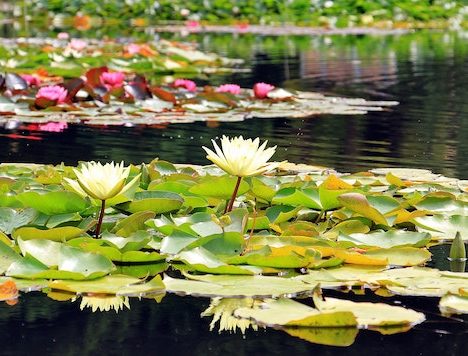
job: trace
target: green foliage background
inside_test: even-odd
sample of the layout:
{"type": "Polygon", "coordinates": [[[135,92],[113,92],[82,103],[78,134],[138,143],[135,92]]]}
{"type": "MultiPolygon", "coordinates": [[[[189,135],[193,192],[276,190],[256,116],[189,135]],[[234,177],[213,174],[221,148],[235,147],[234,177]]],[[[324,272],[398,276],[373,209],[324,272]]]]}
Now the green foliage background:
{"type": "Polygon", "coordinates": [[[48,13],[56,13],[74,15],[80,12],[85,14],[109,18],[129,19],[137,17],[147,17],[151,20],[162,21],[185,20],[189,18],[208,22],[221,23],[229,23],[233,21],[247,21],[251,23],[268,23],[289,22],[306,25],[311,24],[321,24],[325,18],[332,18],[337,27],[350,25],[362,22],[361,15],[372,15],[372,21],[386,20],[405,21],[421,21],[444,20],[458,16],[464,16],[463,6],[467,3],[463,0],[377,0],[373,1],[361,0],[214,0],[195,0],[191,1],[177,0],[129,0],[125,1],[115,0],[92,1],[88,0],[24,0],[28,7],[48,13]],[[190,10],[189,15],[180,13],[182,9],[190,10]]]}

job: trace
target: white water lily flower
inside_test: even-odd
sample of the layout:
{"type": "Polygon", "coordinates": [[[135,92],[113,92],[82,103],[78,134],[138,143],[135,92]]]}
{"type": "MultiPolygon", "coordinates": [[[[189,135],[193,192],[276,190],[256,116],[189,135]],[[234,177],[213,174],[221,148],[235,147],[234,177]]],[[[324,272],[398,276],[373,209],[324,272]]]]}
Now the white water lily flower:
{"type": "Polygon", "coordinates": [[[129,297],[127,296],[83,296],[80,305],[80,309],[82,310],[86,307],[92,308],[92,312],[96,312],[97,310],[102,311],[109,311],[114,309],[116,313],[124,309],[124,306],[130,310],[129,297]]]}
{"type": "Polygon", "coordinates": [[[113,162],[103,165],[99,162],[92,161],[82,165],[81,170],[73,169],[78,180],[77,181],[66,178],[64,178],[76,192],[82,195],[88,195],[93,198],[101,200],[107,200],[119,194],[125,187],[125,183],[130,171],[130,167],[124,168],[124,163],[116,164],[113,162]]]}
{"type": "Polygon", "coordinates": [[[266,141],[259,147],[260,141],[258,137],[254,139],[245,139],[241,136],[232,138],[223,135],[221,142],[221,149],[213,139],[212,142],[216,153],[210,149],[203,146],[202,148],[208,153],[207,158],[227,173],[239,177],[244,177],[258,175],[268,170],[275,168],[278,164],[272,163],[267,164],[268,160],[272,157],[276,150],[276,146],[268,148],[266,148],[268,141],[266,141]]]}

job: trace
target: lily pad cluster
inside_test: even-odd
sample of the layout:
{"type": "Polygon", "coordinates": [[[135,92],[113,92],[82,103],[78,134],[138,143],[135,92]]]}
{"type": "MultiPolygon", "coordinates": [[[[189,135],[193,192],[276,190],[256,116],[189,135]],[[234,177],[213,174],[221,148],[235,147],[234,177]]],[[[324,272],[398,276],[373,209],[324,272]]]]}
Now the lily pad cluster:
{"type": "Polygon", "coordinates": [[[393,101],[367,101],[363,99],[330,97],[318,93],[306,92],[292,92],[279,88],[273,89],[260,98],[254,90],[241,88],[233,84],[217,87],[205,86],[198,90],[194,82],[187,80],[181,81],[191,83],[194,89],[190,90],[178,85],[178,80],[171,84],[161,85],[151,84],[144,75],[111,71],[107,66],[91,68],[81,77],[63,81],[59,80],[52,85],[39,87],[28,83],[24,76],[14,73],[7,73],[4,77],[0,76],[0,89],[4,93],[0,98],[0,123],[7,124],[13,122],[44,123],[57,122],[63,125],[70,123],[83,123],[91,125],[151,125],[165,123],[188,123],[198,121],[241,121],[252,118],[274,118],[278,117],[305,118],[325,113],[351,115],[364,114],[370,111],[380,111],[387,107],[399,104],[393,101]],[[236,88],[235,92],[225,91],[227,88],[236,88]]]}
{"type": "Polygon", "coordinates": [[[68,34],[64,33],[65,38],[51,39],[32,38],[2,39],[0,43],[1,65],[7,71],[26,73],[42,77],[58,76],[68,78],[79,77],[85,69],[104,66],[108,66],[115,71],[146,73],[153,75],[171,74],[178,73],[193,74],[236,71],[236,67],[244,62],[242,60],[226,58],[213,53],[206,53],[198,50],[194,44],[166,40],[162,39],[150,42],[140,42],[120,41],[109,39],[103,41],[84,38],[69,38],[68,34]]]}
{"type": "Polygon", "coordinates": [[[381,169],[351,174],[343,174],[321,167],[280,163],[275,170],[261,176],[244,178],[240,184],[232,211],[224,212],[236,183],[236,177],[228,176],[214,166],[177,165],[157,159],[149,163],[130,166],[126,189],[105,201],[105,213],[100,238],[93,238],[101,200],[76,194],[66,179],[76,179],[72,166],[0,164],[0,273],[0,300],[16,301],[20,291],[40,290],[57,300],[81,300],[81,306],[102,310],[128,308],[130,297],[160,298],[166,293],[214,298],[203,316],[214,316],[212,327],[219,320],[221,329],[277,327],[292,335],[315,342],[345,346],[352,344],[359,328],[371,328],[383,333],[402,332],[425,320],[424,314],[401,307],[379,303],[355,302],[326,296],[329,289],[374,291],[380,297],[397,295],[440,298],[440,309],[445,314],[468,313],[468,274],[462,268],[454,273],[423,267],[431,258],[429,246],[454,239],[457,231],[466,242],[468,218],[466,182],[437,175],[425,170],[381,169]]]}
{"type": "Polygon", "coordinates": [[[218,87],[206,86],[198,88],[195,82],[183,79],[164,81],[160,75],[173,75],[188,77],[205,73],[243,71],[238,67],[242,60],[230,59],[198,51],[194,45],[162,40],[152,43],[138,43],[65,38],[61,39],[26,39],[4,40],[0,52],[2,58],[0,62],[5,72],[0,75],[0,123],[10,128],[16,128],[15,123],[23,122],[46,123],[84,123],[93,125],[148,125],[172,122],[178,123],[200,121],[241,121],[248,118],[298,117],[303,118],[325,113],[338,114],[360,114],[398,104],[393,101],[367,101],[363,99],[328,97],[317,93],[303,92],[292,92],[263,83],[257,83],[253,89],[241,89],[237,84],[224,84],[218,87]]]}

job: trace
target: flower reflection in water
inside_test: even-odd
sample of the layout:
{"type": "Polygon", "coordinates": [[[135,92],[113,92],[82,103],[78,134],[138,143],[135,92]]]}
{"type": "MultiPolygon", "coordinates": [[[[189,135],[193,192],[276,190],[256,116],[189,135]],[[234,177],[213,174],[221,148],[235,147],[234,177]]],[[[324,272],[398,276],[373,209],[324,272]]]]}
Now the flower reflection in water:
{"type": "Polygon", "coordinates": [[[81,311],[85,308],[91,308],[92,312],[101,311],[108,311],[113,310],[117,313],[125,307],[130,309],[129,296],[101,295],[95,295],[91,296],[82,296],[80,307],[81,311]]]}

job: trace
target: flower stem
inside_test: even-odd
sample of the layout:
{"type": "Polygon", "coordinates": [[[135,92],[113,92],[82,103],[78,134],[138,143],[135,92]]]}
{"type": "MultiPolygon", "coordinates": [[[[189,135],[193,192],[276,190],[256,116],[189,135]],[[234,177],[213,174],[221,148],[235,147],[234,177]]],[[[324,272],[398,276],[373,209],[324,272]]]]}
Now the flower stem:
{"type": "Polygon", "coordinates": [[[242,177],[237,177],[237,181],[232,195],[228,205],[227,206],[224,212],[225,213],[232,211],[233,205],[238,192],[239,187],[242,179],[242,177]]]}
{"type": "Polygon", "coordinates": [[[104,215],[105,207],[105,200],[102,200],[100,213],[96,229],[95,233],[95,237],[98,238],[99,238],[101,227],[104,215]]]}

